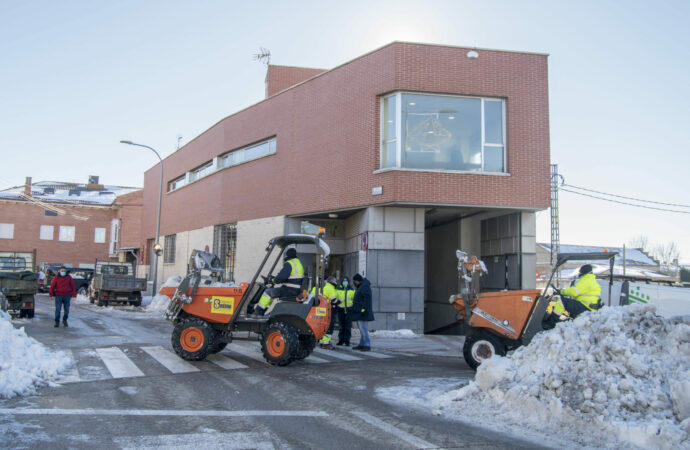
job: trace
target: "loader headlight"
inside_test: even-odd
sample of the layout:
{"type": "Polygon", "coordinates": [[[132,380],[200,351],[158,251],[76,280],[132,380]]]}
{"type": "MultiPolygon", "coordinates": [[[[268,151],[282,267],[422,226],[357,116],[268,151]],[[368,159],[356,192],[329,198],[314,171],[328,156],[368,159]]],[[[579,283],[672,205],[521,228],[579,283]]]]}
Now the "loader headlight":
{"type": "Polygon", "coordinates": [[[502,323],[503,325],[507,326],[509,325],[509,321],[507,320],[503,320],[502,323]]]}

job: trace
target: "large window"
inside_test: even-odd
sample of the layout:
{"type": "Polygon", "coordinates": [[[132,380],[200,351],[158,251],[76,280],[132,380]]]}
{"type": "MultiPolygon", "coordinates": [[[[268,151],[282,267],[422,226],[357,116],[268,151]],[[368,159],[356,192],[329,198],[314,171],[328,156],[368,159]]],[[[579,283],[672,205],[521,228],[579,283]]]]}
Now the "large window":
{"type": "Polygon", "coordinates": [[[219,161],[219,167],[224,168],[236,165],[272,154],[276,154],[276,139],[274,138],[267,141],[229,152],[229,153],[220,156],[219,161]]]}
{"type": "Polygon", "coordinates": [[[175,263],[176,239],[176,235],[168,235],[164,237],[164,264],[171,264],[175,263]]]}
{"type": "Polygon", "coordinates": [[[14,228],[14,224],[2,223],[0,223],[0,239],[13,239],[14,228]]]}
{"type": "Polygon", "coordinates": [[[189,177],[189,181],[192,182],[200,179],[214,171],[213,161],[210,161],[191,171],[189,177]]]}
{"type": "Polygon", "coordinates": [[[106,241],[106,228],[100,228],[96,227],[94,233],[94,243],[105,243],[106,241]]]}
{"type": "Polygon", "coordinates": [[[170,192],[180,188],[186,184],[186,175],[185,175],[173,180],[168,183],[168,192],[170,192]]]}
{"type": "Polygon", "coordinates": [[[70,242],[74,242],[75,240],[75,227],[73,226],[60,226],[59,229],[59,235],[58,237],[59,241],[70,242]]]}
{"type": "Polygon", "coordinates": [[[505,103],[502,99],[398,93],[381,99],[381,168],[397,168],[433,170],[487,172],[505,172],[505,103]]]}
{"type": "Polygon", "coordinates": [[[54,232],[54,226],[50,225],[41,225],[40,227],[39,238],[41,240],[53,240],[54,232]]]}

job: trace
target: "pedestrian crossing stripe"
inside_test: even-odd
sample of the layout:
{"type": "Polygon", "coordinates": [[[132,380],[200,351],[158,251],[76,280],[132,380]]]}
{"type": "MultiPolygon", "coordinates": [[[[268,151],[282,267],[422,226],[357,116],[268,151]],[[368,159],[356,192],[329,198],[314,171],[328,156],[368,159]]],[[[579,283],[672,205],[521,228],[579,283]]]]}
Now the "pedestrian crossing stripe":
{"type": "MultiPolygon", "coordinates": [[[[124,350],[117,346],[101,348],[91,349],[68,350],[77,363],[60,375],[56,382],[62,384],[66,384],[115,378],[120,379],[147,376],[127,354],[136,354],[136,348],[129,347],[124,350]],[[91,366],[79,368],[80,358],[89,358],[93,361],[99,362],[105,366],[105,370],[91,366]]],[[[230,344],[222,354],[211,354],[204,361],[194,362],[185,361],[172,351],[160,346],[141,346],[137,348],[173,374],[192,373],[207,370],[214,366],[227,370],[237,370],[248,369],[249,366],[237,360],[237,357],[250,359],[267,365],[258,342],[240,342],[230,344]]],[[[394,357],[378,352],[369,352],[355,355],[353,351],[338,351],[316,348],[313,354],[303,360],[294,362],[293,364],[305,363],[311,365],[347,361],[360,361],[394,357]]],[[[140,356],[134,358],[139,360],[140,356]]]]}

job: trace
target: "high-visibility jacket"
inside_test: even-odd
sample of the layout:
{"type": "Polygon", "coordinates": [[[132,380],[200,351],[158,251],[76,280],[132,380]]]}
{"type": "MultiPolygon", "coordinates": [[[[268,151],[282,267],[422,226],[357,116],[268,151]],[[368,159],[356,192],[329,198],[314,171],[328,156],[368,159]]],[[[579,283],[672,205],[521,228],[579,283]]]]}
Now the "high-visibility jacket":
{"type": "MultiPolygon", "coordinates": [[[[336,287],[332,284],[328,282],[327,281],[324,285],[323,290],[323,296],[328,300],[333,303],[337,298],[337,294],[336,287]]],[[[310,293],[313,294],[317,293],[316,292],[316,287],[313,287],[310,293]]]]}
{"type": "Polygon", "coordinates": [[[337,297],[338,301],[337,306],[340,308],[349,308],[353,306],[353,302],[355,291],[356,290],[348,286],[341,286],[337,288],[337,297]]]}
{"type": "Polygon", "coordinates": [[[592,273],[588,273],[579,278],[575,284],[569,288],[560,290],[560,294],[573,298],[583,304],[588,310],[595,310],[594,306],[598,305],[600,301],[602,288],[598,283],[594,274],[592,273]]]}
{"type": "Polygon", "coordinates": [[[282,269],[275,278],[275,287],[284,286],[290,288],[300,289],[305,273],[304,269],[301,262],[298,258],[293,258],[286,261],[282,269]]]}

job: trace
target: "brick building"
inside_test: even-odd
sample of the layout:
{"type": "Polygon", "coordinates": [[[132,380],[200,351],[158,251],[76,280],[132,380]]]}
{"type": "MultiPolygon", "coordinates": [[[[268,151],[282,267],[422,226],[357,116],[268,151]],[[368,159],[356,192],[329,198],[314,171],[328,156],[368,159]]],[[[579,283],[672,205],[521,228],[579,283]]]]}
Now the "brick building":
{"type": "Polygon", "coordinates": [[[92,177],[94,182],[86,184],[45,181],[34,183],[28,176],[26,184],[0,191],[0,252],[11,251],[23,252],[36,250],[37,265],[50,264],[63,264],[73,267],[93,267],[95,259],[131,258],[139,252],[141,224],[142,189],[116,186],[105,186],[98,183],[97,177],[92,177]],[[120,250],[129,247],[129,251],[120,250]]]}
{"type": "MultiPolygon", "coordinates": [[[[302,221],[325,226],[333,254],[328,271],[351,276],[362,271],[372,282],[376,320],[372,328],[434,331],[456,320],[447,298],[458,289],[455,250],[459,248],[482,257],[490,267],[485,289],[528,288],[535,287],[535,212],[549,207],[549,135],[547,55],[394,42],[330,70],[269,66],[266,78],[266,99],[218,122],[165,160],[161,236],[165,248],[158,275],[160,280],[184,273],[191,249],[208,247],[223,257],[230,278],[247,282],[263,256],[266,241],[276,235],[300,231],[302,221]]],[[[144,211],[156,211],[160,169],[157,164],[145,173],[144,211]]],[[[156,214],[144,214],[141,231],[149,250],[155,235],[156,214]]],[[[308,268],[313,256],[297,249],[308,268]]]]}

